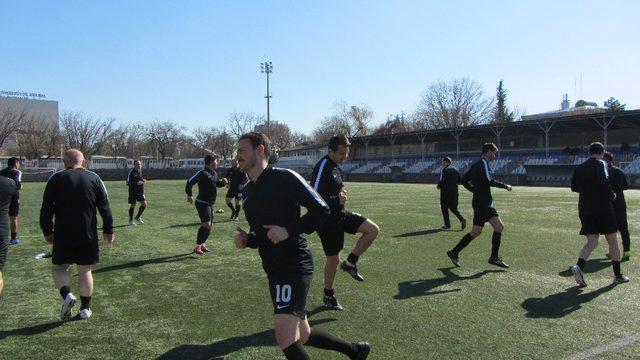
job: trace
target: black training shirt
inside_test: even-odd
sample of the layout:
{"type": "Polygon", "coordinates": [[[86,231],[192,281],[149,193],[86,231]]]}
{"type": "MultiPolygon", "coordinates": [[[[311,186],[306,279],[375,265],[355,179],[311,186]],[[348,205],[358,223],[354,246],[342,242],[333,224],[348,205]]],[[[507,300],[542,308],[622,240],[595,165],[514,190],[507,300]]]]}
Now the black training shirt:
{"type": "Polygon", "coordinates": [[[312,186],[322,197],[327,204],[328,204],[332,214],[336,214],[344,210],[344,205],[340,204],[339,194],[343,187],[342,172],[341,168],[328,156],[325,156],[316,164],[312,172],[310,181],[312,186]]]}
{"type": "Polygon", "coordinates": [[[17,187],[14,181],[8,178],[4,177],[0,177],[0,237],[6,237],[8,233],[9,227],[9,219],[8,212],[11,199],[17,192],[17,187]]]}
{"type": "Polygon", "coordinates": [[[438,186],[442,194],[458,194],[458,185],[460,182],[460,175],[458,171],[454,166],[448,165],[450,166],[443,167],[440,172],[438,186]]]}
{"type": "Polygon", "coordinates": [[[126,184],[128,187],[130,195],[144,195],[144,184],[139,184],[137,183],[143,180],[142,172],[135,168],[130,170],[130,171],[127,177],[126,184]]]}
{"type": "Polygon", "coordinates": [[[215,172],[206,167],[197,172],[190,178],[188,180],[186,184],[185,191],[188,196],[192,196],[192,189],[193,185],[198,184],[199,192],[196,201],[210,205],[215,203],[217,196],[217,187],[223,187],[225,185],[215,172]]]}
{"type": "Polygon", "coordinates": [[[626,208],[626,202],[624,194],[624,190],[628,190],[628,183],[627,178],[623,170],[618,167],[614,166],[610,166],[608,170],[609,170],[609,179],[612,189],[616,193],[616,198],[613,202],[613,207],[619,209],[626,208]]]}
{"type": "Polygon", "coordinates": [[[507,185],[494,179],[493,179],[489,165],[485,159],[482,158],[471,165],[471,166],[461,179],[461,183],[465,188],[473,193],[472,206],[476,208],[493,207],[493,200],[491,192],[491,187],[497,187],[506,189],[507,185]]]}
{"type": "Polygon", "coordinates": [[[109,205],[108,195],[103,182],[97,174],[82,168],[68,168],[52,174],[45,187],[40,215],[40,226],[45,237],[53,233],[56,243],[75,244],[98,242],[97,225],[97,208],[103,220],[103,233],[108,234],[113,234],[113,220],[109,205]]]}
{"type": "Polygon", "coordinates": [[[227,171],[226,176],[229,182],[229,188],[232,189],[236,189],[236,190],[240,188],[240,186],[245,185],[249,180],[247,175],[243,172],[238,169],[240,168],[232,168],[227,171]]]}
{"type": "Polygon", "coordinates": [[[604,161],[592,157],[587,160],[576,168],[573,173],[571,184],[572,192],[579,192],[579,200],[578,207],[580,212],[592,214],[602,212],[612,208],[612,201],[614,194],[609,179],[607,166],[604,161]]]}
{"type": "Polygon", "coordinates": [[[251,181],[244,187],[242,197],[245,216],[250,226],[250,231],[247,246],[253,248],[258,248],[261,257],[264,270],[268,275],[281,274],[311,274],[313,270],[313,262],[311,252],[307,246],[307,241],[303,233],[309,234],[315,231],[322,225],[329,215],[329,208],[316,191],[315,192],[297,172],[287,169],[267,167],[255,182],[251,181]],[[267,237],[267,230],[263,225],[275,225],[287,228],[289,238],[275,245],[267,237]],[[306,207],[307,213],[300,218],[301,211],[300,206],[306,207]]]}
{"type": "MultiPolygon", "coordinates": [[[[1,170],[0,171],[0,176],[2,176],[13,180],[17,186],[17,190],[21,190],[22,186],[21,184],[21,180],[22,172],[19,170],[11,167],[7,167],[1,170]]],[[[16,191],[13,196],[16,200],[19,199],[20,191],[16,191]]]]}

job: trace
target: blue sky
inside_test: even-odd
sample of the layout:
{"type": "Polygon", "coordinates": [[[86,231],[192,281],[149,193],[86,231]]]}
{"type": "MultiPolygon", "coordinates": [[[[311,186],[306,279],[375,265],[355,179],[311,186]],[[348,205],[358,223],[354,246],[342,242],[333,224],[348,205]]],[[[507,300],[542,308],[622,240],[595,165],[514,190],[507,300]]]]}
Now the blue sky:
{"type": "Polygon", "coordinates": [[[272,119],[285,122],[295,130],[310,133],[322,118],[331,113],[336,100],[371,106],[379,123],[390,113],[413,112],[425,88],[433,81],[464,76],[478,80],[488,94],[493,94],[500,78],[506,83],[509,104],[523,107],[529,114],[557,109],[565,92],[573,103],[581,97],[579,79],[582,75],[582,98],[600,103],[613,95],[632,108],[640,108],[640,26],[637,20],[639,1],[456,1],[180,1],[0,1],[0,90],[37,92],[59,102],[61,110],[82,111],[99,117],[114,117],[121,123],[172,120],[189,127],[223,125],[230,111],[265,112],[265,80],[258,64],[267,57],[275,65],[271,79],[272,119]]]}

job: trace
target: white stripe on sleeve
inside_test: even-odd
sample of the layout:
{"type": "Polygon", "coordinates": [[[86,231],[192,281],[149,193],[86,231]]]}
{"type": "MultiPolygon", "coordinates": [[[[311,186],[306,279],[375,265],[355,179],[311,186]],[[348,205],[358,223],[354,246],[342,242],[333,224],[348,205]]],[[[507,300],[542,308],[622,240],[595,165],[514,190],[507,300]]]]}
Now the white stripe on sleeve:
{"type": "Polygon", "coordinates": [[[283,169],[288,171],[294,175],[304,186],[309,193],[313,196],[313,198],[324,206],[328,206],[326,203],[318,193],[312,188],[310,186],[298,173],[289,169],[283,169]]]}
{"type": "Polygon", "coordinates": [[[492,181],[492,178],[489,171],[489,167],[488,162],[484,159],[482,159],[485,172],[486,176],[488,181],[492,181]]]}
{"type": "Polygon", "coordinates": [[[314,189],[317,190],[319,185],[319,184],[322,174],[323,169],[327,162],[327,158],[324,158],[319,168],[318,173],[314,182],[314,189]]]}

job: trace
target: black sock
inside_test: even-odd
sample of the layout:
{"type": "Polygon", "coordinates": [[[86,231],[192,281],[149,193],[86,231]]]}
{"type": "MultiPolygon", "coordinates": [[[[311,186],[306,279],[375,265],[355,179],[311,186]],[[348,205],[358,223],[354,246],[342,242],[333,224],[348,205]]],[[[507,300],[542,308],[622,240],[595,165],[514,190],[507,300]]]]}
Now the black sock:
{"type": "Polygon", "coordinates": [[[138,210],[138,212],[136,216],[136,219],[139,219],[146,208],[145,206],[140,206],[138,210]]]}
{"type": "Polygon", "coordinates": [[[133,219],[134,209],[135,208],[131,207],[129,209],[129,221],[132,221],[133,219]]]}
{"type": "Polygon", "coordinates": [[[355,265],[356,265],[357,261],[358,261],[359,257],[352,253],[350,253],[347,258],[347,261],[352,264],[355,265]]]}
{"type": "Polygon", "coordinates": [[[232,210],[232,213],[236,211],[232,203],[233,202],[228,202],[226,203],[228,207],[232,210]]]}
{"type": "Polygon", "coordinates": [[[236,207],[236,214],[239,214],[241,210],[242,207],[241,204],[238,204],[236,207]]]}
{"type": "Polygon", "coordinates": [[[205,227],[201,226],[198,231],[197,238],[197,244],[200,245],[206,242],[208,237],[210,233],[210,229],[209,229],[205,227]]]}
{"type": "Polygon", "coordinates": [[[17,237],[17,232],[11,232],[11,239],[16,239],[17,237]]]}
{"type": "Polygon", "coordinates": [[[458,255],[460,251],[464,249],[473,239],[473,238],[468,232],[451,251],[456,255],[458,255]]]}
{"type": "Polygon", "coordinates": [[[71,291],[69,286],[62,286],[59,290],[60,294],[63,299],[63,301],[66,297],[71,291]]]}
{"type": "Polygon", "coordinates": [[[329,297],[333,297],[334,295],[334,289],[329,289],[325,288],[324,291],[324,295],[329,297]]]}
{"type": "Polygon", "coordinates": [[[617,277],[621,275],[621,272],[620,261],[612,261],[612,264],[614,275],[617,277]]]}
{"type": "Polygon", "coordinates": [[[582,270],[584,270],[586,261],[584,260],[586,259],[579,258],[577,261],[576,265],[582,270]]]}
{"type": "Polygon", "coordinates": [[[499,250],[501,242],[501,233],[497,232],[494,231],[492,237],[492,242],[491,257],[498,257],[499,255],[499,250]]]}
{"type": "Polygon", "coordinates": [[[92,297],[91,296],[85,297],[86,296],[82,296],[80,297],[81,301],[81,310],[90,308],[90,305],[92,297]]]}
{"type": "Polygon", "coordinates": [[[358,347],[356,344],[352,343],[346,341],[321,330],[313,328],[311,328],[309,338],[305,345],[311,346],[317,348],[331,350],[340,352],[352,358],[357,355],[358,347]]]}
{"type": "Polygon", "coordinates": [[[309,360],[310,358],[302,345],[298,340],[288,347],[282,350],[287,360],[309,360]]]}

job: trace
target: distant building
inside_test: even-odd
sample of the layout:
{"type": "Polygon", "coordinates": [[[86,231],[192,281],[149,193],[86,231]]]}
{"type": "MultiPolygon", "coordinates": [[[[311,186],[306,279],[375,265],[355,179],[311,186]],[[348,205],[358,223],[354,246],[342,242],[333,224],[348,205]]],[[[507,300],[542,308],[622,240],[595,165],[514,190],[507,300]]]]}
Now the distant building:
{"type": "MultiPolygon", "coordinates": [[[[5,116],[9,116],[8,112],[15,114],[25,113],[25,117],[30,119],[34,118],[44,122],[57,125],[59,120],[59,106],[57,101],[49,100],[45,100],[45,96],[40,94],[5,91],[0,91],[0,120],[5,116]]],[[[17,134],[12,134],[5,142],[0,149],[0,151],[9,154],[18,154],[18,149],[17,134]]]]}

